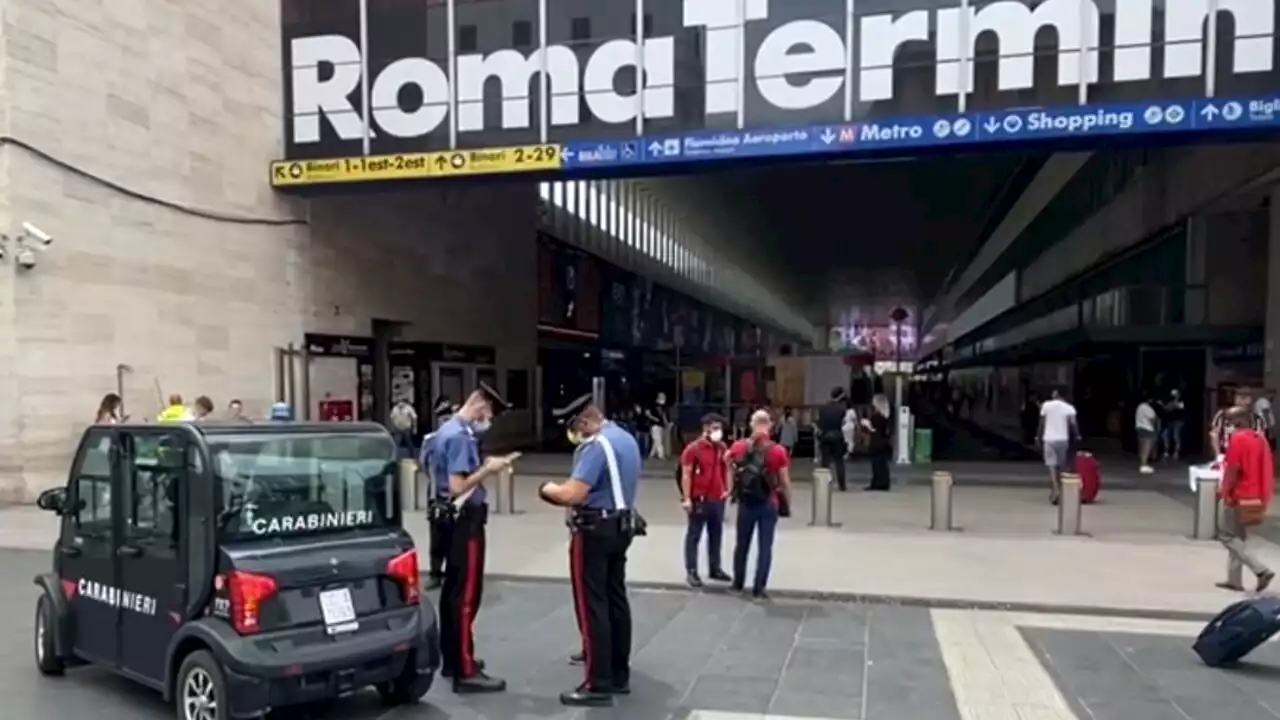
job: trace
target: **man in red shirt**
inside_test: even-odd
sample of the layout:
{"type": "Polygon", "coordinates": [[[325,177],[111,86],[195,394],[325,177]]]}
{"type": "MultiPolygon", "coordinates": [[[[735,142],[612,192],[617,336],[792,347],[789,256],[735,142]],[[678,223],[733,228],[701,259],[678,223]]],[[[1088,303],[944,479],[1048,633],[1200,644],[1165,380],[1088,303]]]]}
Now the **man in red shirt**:
{"type": "Polygon", "coordinates": [[[1232,407],[1225,412],[1226,447],[1220,493],[1225,510],[1219,532],[1219,539],[1229,552],[1227,582],[1216,584],[1221,588],[1239,591],[1244,589],[1241,582],[1242,566],[1246,566],[1257,576],[1256,590],[1260,592],[1268,587],[1276,575],[1247,549],[1247,527],[1244,506],[1261,504],[1264,511],[1274,495],[1274,462],[1271,450],[1265,436],[1252,427],[1251,410],[1240,407],[1232,407]]]}
{"type": "Polygon", "coordinates": [[[721,564],[721,552],[726,501],[729,495],[727,449],[723,440],[725,419],[717,414],[708,414],[702,418],[702,435],[684,449],[681,455],[682,506],[688,516],[685,544],[685,561],[688,584],[694,588],[702,587],[703,583],[698,573],[697,553],[705,529],[707,537],[709,579],[726,582],[732,579],[723,571],[721,564]]]}
{"type": "Polygon", "coordinates": [[[745,589],[746,563],[753,537],[758,531],[759,545],[752,592],[755,599],[765,599],[776,529],[781,510],[790,506],[791,484],[789,473],[789,456],[785,448],[771,440],[772,420],[767,411],[758,410],[750,417],[750,438],[735,442],[729,451],[734,481],[732,492],[738,504],[732,590],[741,591],[745,589]]]}

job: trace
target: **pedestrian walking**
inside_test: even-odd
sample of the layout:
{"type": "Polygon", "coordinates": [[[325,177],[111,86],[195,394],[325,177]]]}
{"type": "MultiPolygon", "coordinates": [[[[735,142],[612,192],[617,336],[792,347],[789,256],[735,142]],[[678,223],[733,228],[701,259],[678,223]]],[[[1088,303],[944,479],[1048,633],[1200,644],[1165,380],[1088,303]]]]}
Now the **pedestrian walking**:
{"type": "Polygon", "coordinates": [[[1229,426],[1227,419],[1228,415],[1233,408],[1240,408],[1245,410],[1249,421],[1242,427],[1247,427],[1257,430],[1263,429],[1262,421],[1253,410],[1254,401],[1252,396],[1248,391],[1241,389],[1234,393],[1231,405],[1219,409],[1211,419],[1209,437],[1210,445],[1215,457],[1219,457],[1225,452],[1229,426]]]}
{"type": "Polygon", "coordinates": [[[238,399],[233,399],[228,403],[227,412],[227,418],[228,422],[244,424],[252,424],[253,421],[245,414],[242,401],[238,399]]]}
{"type": "Polygon", "coordinates": [[[1063,399],[1061,390],[1053,388],[1050,399],[1041,405],[1039,425],[1036,436],[1036,442],[1042,446],[1044,461],[1049,475],[1051,486],[1050,503],[1057,506],[1061,495],[1061,474],[1069,468],[1071,444],[1079,439],[1076,410],[1072,404],[1063,399]]]}
{"type": "Polygon", "coordinates": [[[120,396],[115,393],[108,393],[103,396],[95,416],[95,424],[117,424],[127,421],[127,416],[122,416],[122,410],[123,402],[120,396]]]}
{"type": "Polygon", "coordinates": [[[1158,436],[1159,417],[1151,400],[1144,396],[1140,401],[1135,411],[1134,421],[1135,431],[1138,447],[1139,470],[1140,474],[1154,474],[1154,469],[1151,465],[1152,457],[1155,452],[1158,436]]]}
{"type": "Polygon", "coordinates": [[[889,491],[891,487],[890,462],[893,449],[892,436],[891,408],[886,395],[878,394],[873,397],[872,410],[869,416],[861,421],[868,438],[867,447],[871,470],[871,480],[864,490],[869,491],[889,491]]]}
{"type": "Polygon", "coordinates": [[[447,494],[452,510],[452,530],[440,604],[440,641],[442,656],[441,676],[450,677],[454,693],[500,692],[506,689],[505,681],[486,674],[474,651],[474,624],[482,603],[488,508],[485,480],[509,468],[516,455],[480,459],[478,438],[489,429],[493,417],[509,408],[509,404],[490,386],[481,383],[455,415],[437,431],[429,459],[439,495],[447,494]]]}
{"type": "Polygon", "coordinates": [[[215,410],[213,401],[207,396],[202,395],[196,398],[193,408],[192,415],[189,419],[193,421],[205,421],[210,419],[215,410]]]}
{"type": "Polygon", "coordinates": [[[843,386],[831,389],[829,402],[819,408],[816,423],[816,428],[818,435],[818,447],[821,466],[832,470],[837,487],[843,492],[847,490],[846,468],[844,460],[846,452],[843,430],[844,419],[848,406],[843,386]]]}
{"type": "Polygon", "coordinates": [[[1244,566],[1256,575],[1256,592],[1264,591],[1275,578],[1275,573],[1255,556],[1247,547],[1248,528],[1262,523],[1274,494],[1274,459],[1269,445],[1262,432],[1253,428],[1250,408],[1234,407],[1227,410],[1224,417],[1226,446],[1220,493],[1225,510],[1218,538],[1228,552],[1227,580],[1216,585],[1221,588],[1237,591],[1244,591],[1241,577],[1244,566]]]}
{"type": "Polygon", "coordinates": [[[180,422],[192,420],[194,416],[184,404],[183,397],[179,394],[171,394],[168,399],[168,406],[157,415],[157,422],[180,422]]]}
{"type": "Polygon", "coordinates": [[[726,454],[728,447],[724,442],[725,419],[721,416],[713,413],[702,417],[702,434],[685,448],[681,455],[681,505],[687,516],[684,556],[687,583],[694,588],[702,588],[703,582],[698,572],[698,551],[704,532],[707,539],[708,579],[727,582],[732,579],[722,568],[722,541],[726,501],[729,496],[729,474],[726,454]]]}
{"type": "Polygon", "coordinates": [[[450,551],[450,545],[454,529],[453,525],[454,513],[446,483],[439,483],[432,458],[436,448],[437,432],[431,432],[423,438],[419,456],[419,465],[426,478],[428,499],[427,504],[427,519],[429,527],[429,536],[427,589],[434,589],[442,586],[445,576],[445,568],[450,551]]]}
{"type": "Polygon", "coordinates": [[[418,415],[410,401],[406,398],[402,398],[396,402],[389,415],[389,423],[396,443],[398,454],[403,458],[413,458],[415,454],[415,442],[418,424],[418,415]]]}
{"type": "Polygon", "coordinates": [[[734,571],[731,589],[743,592],[747,581],[747,561],[753,539],[758,541],[757,561],[751,587],[754,599],[766,599],[776,529],[779,518],[789,515],[791,488],[789,469],[790,460],[785,450],[770,439],[771,418],[765,410],[754,412],[749,421],[751,432],[749,437],[735,442],[728,452],[734,476],[733,497],[738,506],[734,555],[734,571]]]}
{"type": "Polygon", "coordinates": [[[587,405],[571,423],[581,440],[570,479],[562,483],[548,482],[539,487],[539,496],[548,503],[571,509],[570,576],[581,639],[585,682],[560,696],[562,705],[602,707],[612,705],[614,695],[630,693],[630,662],[632,619],[625,581],[626,556],[633,538],[644,533],[643,521],[634,509],[642,461],[636,441],[625,429],[605,419],[596,405],[587,405]]]}
{"type": "Polygon", "coordinates": [[[1185,424],[1186,414],[1186,407],[1179,390],[1175,388],[1170,391],[1169,396],[1163,405],[1165,422],[1163,424],[1161,435],[1162,442],[1163,458],[1178,460],[1181,454],[1182,444],[1182,435],[1185,424]]]}

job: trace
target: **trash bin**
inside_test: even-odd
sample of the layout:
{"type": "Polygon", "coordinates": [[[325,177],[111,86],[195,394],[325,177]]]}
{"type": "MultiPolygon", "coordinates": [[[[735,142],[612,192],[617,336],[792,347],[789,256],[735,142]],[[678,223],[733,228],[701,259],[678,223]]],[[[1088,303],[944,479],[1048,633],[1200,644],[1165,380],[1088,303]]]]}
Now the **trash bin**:
{"type": "Polygon", "coordinates": [[[930,464],[932,461],[932,444],[933,434],[932,429],[924,428],[917,428],[914,430],[913,445],[913,455],[912,460],[913,464],[930,464]]]}

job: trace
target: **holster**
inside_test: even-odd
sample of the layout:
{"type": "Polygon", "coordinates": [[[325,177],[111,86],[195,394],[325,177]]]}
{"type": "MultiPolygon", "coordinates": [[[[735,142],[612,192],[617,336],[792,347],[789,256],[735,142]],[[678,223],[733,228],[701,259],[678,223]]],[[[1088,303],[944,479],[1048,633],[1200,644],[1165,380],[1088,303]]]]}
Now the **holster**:
{"type": "Polygon", "coordinates": [[[455,520],[457,516],[457,510],[451,502],[439,498],[428,501],[427,517],[430,522],[451,522],[455,520]]]}

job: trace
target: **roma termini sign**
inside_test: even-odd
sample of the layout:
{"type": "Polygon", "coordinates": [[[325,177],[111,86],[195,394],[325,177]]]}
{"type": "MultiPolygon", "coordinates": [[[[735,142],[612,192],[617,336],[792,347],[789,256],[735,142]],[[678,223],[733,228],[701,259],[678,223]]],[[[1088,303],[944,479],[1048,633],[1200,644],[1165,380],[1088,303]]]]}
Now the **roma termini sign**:
{"type": "MultiPolygon", "coordinates": [[[[329,21],[320,29],[292,23],[284,42],[290,157],[358,152],[367,134],[373,151],[438,149],[454,145],[506,144],[548,137],[586,139],[614,128],[659,123],[669,129],[811,122],[875,116],[877,105],[897,107],[905,83],[932,84],[908,94],[932,93],[943,106],[980,88],[997,99],[1008,92],[1008,104],[1027,105],[1025,91],[1062,94],[1059,88],[1078,88],[1081,102],[1097,87],[1203,79],[1208,74],[1235,78],[1274,72],[1276,0],[1163,0],[1121,0],[1000,0],[855,15],[845,0],[681,0],[646,0],[656,27],[648,37],[592,38],[590,42],[557,41],[555,30],[561,19],[528,0],[493,2],[420,2],[370,3],[363,21],[357,9],[346,24],[329,21]],[[511,38],[510,25],[523,22],[535,40],[522,49],[498,46],[463,53],[453,41],[464,22],[472,36],[511,38]],[[1229,67],[1206,68],[1205,57],[1229,59],[1229,67]],[[423,28],[421,42],[405,42],[413,27],[423,28]],[[420,46],[418,54],[396,53],[388,47],[420,46]],[[644,81],[639,97],[633,89],[638,66],[644,81]],[[1231,48],[1206,53],[1220,39],[1231,48]],[[369,48],[361,51],[362,25],[369,48]]],[[[595,3],[601,27],[610,16],[631,14],[633,3],[595,3]]],[[[1167,96],[1201,95],[1212,81],[1188,83],[1167,96]]]]}

